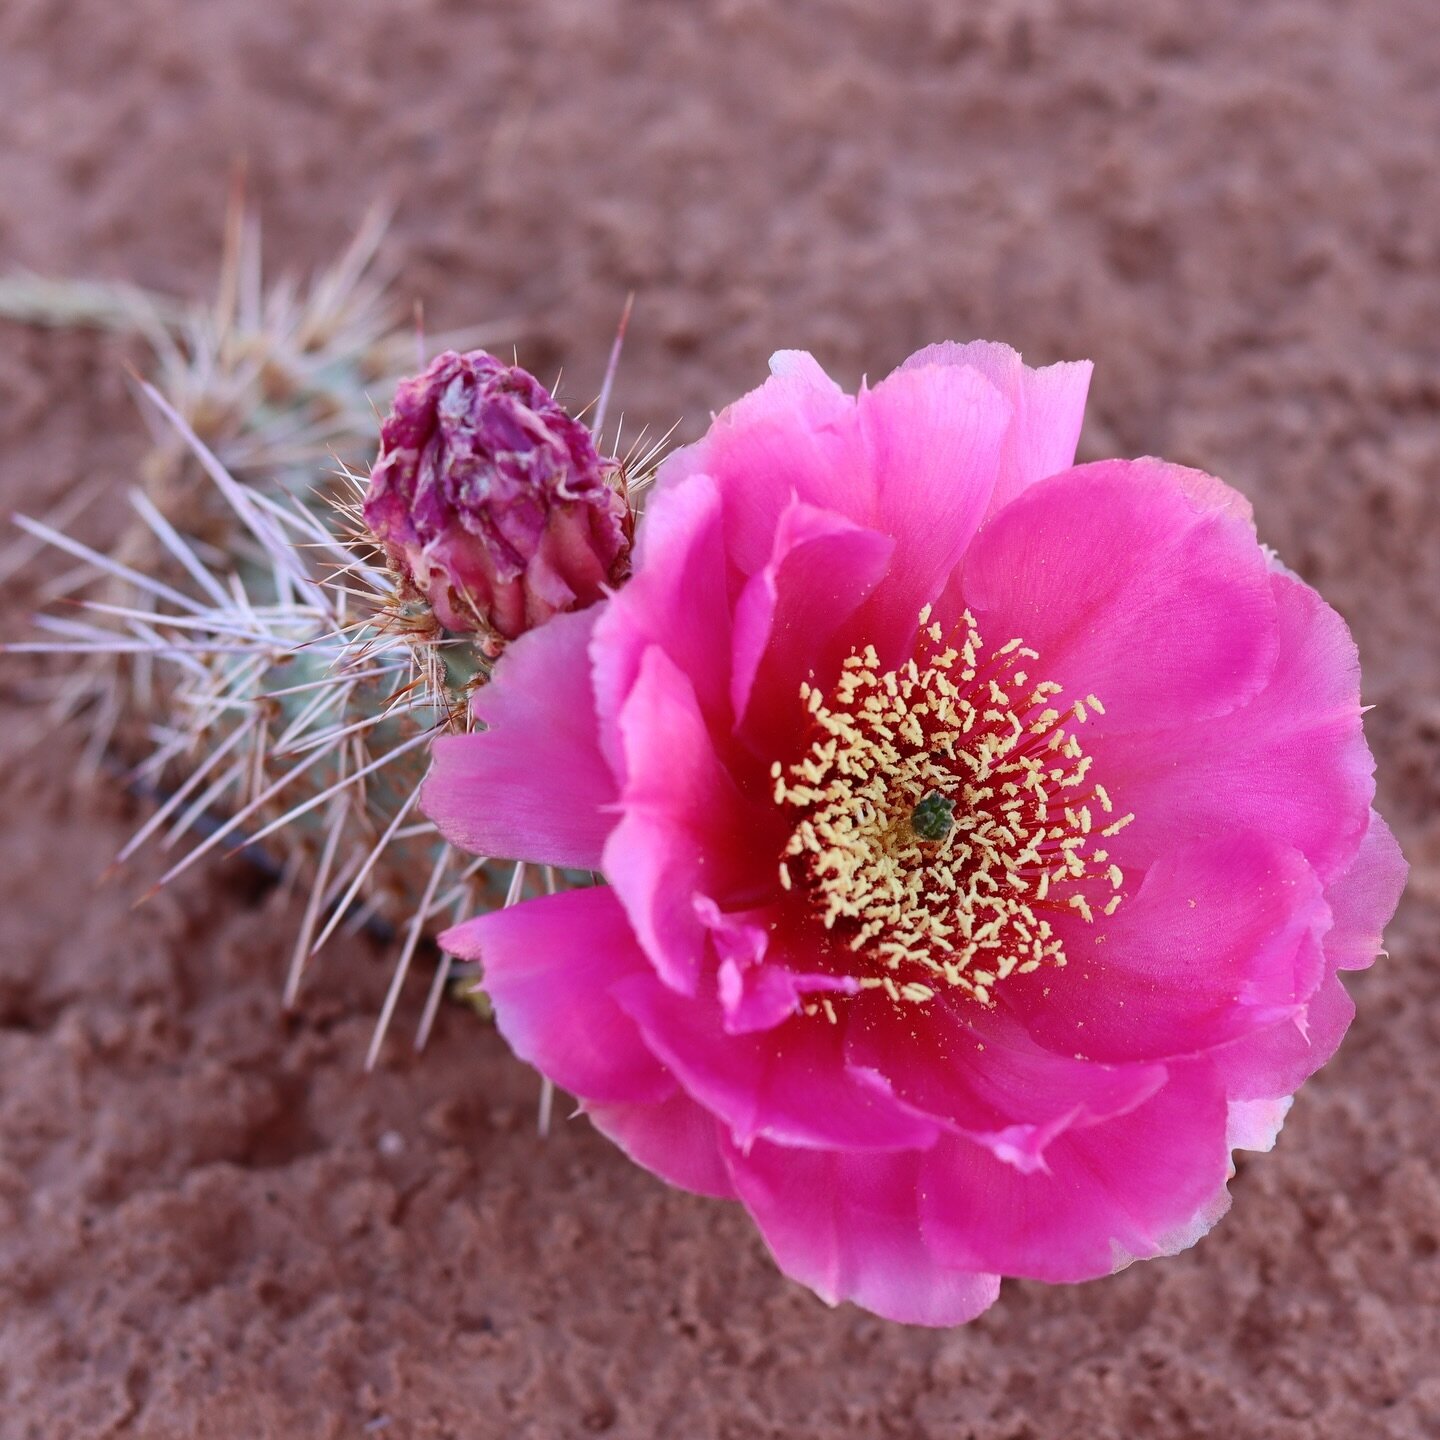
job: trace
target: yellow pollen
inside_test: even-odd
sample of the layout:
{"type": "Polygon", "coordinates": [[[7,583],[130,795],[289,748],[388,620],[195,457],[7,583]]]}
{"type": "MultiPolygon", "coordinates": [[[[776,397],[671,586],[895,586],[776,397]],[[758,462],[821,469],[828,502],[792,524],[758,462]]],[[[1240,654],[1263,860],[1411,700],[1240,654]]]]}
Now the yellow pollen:
{"type": "MultiPolygon", "coordinates": [[[[944,989],[963,991],[985,1006],[1009,976],[1066,965],[1065,948],[1050,920],[1077,915],[1086,924],[1113,913],[1123,898],[1124,873],[1091,843],[1118,833],[1134,815],[1115,816],[1110,793],[1087,777],[1092,761],[1062,722],[1106,713],[1095,695],[1057,709],[1058,684],[1031,681],[1016,665],[1041,658],[1017,637],[989,651],[968,611],[948,638],[926,610],[921,615],[914,656],[897,669],[883,672],[873,646],[849,655],[829,696],[806,682],[799,691],[811,731],[810,747],[794,762],[770,766],[774,802],[791,815],[791,830],[778,864],[781,886],[805,898],[841,952],[855,955],[861,989],[882,989],[894,1003],[926,1004],[944,989]],[[1110,822],[1099,829],[1091,804],[1110,822]]],[[[806,1010],[835,1018],[828,999],[806,1010]]]]}

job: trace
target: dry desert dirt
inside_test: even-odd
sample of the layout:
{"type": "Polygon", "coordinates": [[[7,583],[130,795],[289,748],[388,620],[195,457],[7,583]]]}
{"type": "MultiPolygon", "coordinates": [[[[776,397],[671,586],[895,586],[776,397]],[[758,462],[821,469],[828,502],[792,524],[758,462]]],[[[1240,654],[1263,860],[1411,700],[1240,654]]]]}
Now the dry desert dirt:
{"type": "MultiPolygon", "coordinates": [[[[593,395],[625,293],[639,295],[618,393],[629,419],[697,435],[708,413],[758,381],[773,348],[809,347],[848,385],[938,338],[1003,337],[1036,361],[1090,355],[1097,366],[1082,456],[1159,454],[1222,474],[1254,499],[1262,534],[1346,615],[1361,645],[1381,798],[1415,869],[1384,960],[1351,982],[1360,1014],[1338,1058],[1302,1092],[1274,1154],[1242,1160],[1230,1217],[1190,1253],[1076,1289],[1015,1282],[974,1326],[936,1334],[825,1306],[777,1274],[738,1208],[665,1189],[576,1120],[536,1139],[537,1082],[491,1031],[451,1006],[423,1057],[394,1042],[372,1079],[359,1071],[386,977],[381,949],[363,936],[327,953],[294,1016],[278,1000],[297,905],[241,863],[211,865],[131,912],[153,868],[96,881],[143,813],[143,802],[78,773],[75,736],[43,733],[19,699],[33,665],[5,661],[0,682],[0,1438],[616,1437],[1087,1440],[1417,1440],[1440,1433],[1440,965],[1440,228],[1440,35],[1432,0],[899,0],[714,0],[248,0],[4,0],[0,19],[0,263],[206,294],[213,283],[230,165],[244,156],[273,264],[303,270],[330,259],[377,196],[398,206],[388,249],[435,329],[509,316],[522,359],[544,375],[564,363],[568,395],[593,395]]],[[[0,326],[0,510],[43,511],[91,475],[114,481],[84,533],[103,539],[146,441],[123,369],[138,353],[115,338],[0,326]]],[[[5,634],[22,630],[45,574],[28,569],[0,597],[5,634]]],[[[400,1020],[412,1028],[425,986],[415,981],[400,1020]]]]}

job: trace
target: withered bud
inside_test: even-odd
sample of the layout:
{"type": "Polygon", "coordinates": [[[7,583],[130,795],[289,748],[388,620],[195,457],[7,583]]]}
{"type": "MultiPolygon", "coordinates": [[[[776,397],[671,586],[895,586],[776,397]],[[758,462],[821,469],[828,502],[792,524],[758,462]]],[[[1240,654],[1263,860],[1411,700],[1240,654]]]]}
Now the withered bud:
{"type": "Polygon", "coordinates": [[[618,583],[628,568],[632,521],[628,505],[612,484],[619,467],[599,456],[589,430],[566,413],[531,373],[478,351],[438,355],[425,372],[402,383],[381,433],[381,446],[364,506],[364,520],[396,571],[427,600],[443,626],[452,631],[478,634],[491,652],[560,612],[582,608],[601,598],[603,585],[618,583]]]}

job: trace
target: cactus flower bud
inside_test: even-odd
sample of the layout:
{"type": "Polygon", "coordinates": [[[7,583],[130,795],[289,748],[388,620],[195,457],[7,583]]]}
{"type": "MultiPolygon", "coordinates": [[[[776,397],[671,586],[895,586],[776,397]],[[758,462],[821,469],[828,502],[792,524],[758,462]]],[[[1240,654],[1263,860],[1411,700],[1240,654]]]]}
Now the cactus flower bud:
{"type": "Polygon", "coordinates": [[[632,524],[628,505],[610,484],[617,467],[600,457],[588,428],[570,417],[530,373],[478,351],[438,355],[425,372],[402,383],[381,433],[381,446],[364,506],[364,520],[400,576],[429,602],[440,622],[451,631],[480,634],[491,652],[557,613],[585,607],[601,597],[602,587],[622,579],[628,565],[632,524]]]}

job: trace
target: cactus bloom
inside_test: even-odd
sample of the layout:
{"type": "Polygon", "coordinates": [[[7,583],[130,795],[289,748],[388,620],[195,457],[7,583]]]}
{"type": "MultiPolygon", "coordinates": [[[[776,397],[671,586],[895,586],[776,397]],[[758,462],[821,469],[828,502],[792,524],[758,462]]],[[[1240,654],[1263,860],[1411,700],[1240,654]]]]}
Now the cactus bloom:
{"type": "Polygon", "coordinates": [[[1259,545],[1245,499],[1216,478],[1151,459],[1072,466],[1090,367],[1026,368],[1006,346],[937,346],[851,398],[807,354],[778,355],[769,382],[719,415],[706,436],[663,468],[629,584],[600,605],[523,638],[474,701],[485,732],[441,740],[423,803],[451,840],[476,851],[600,871],[608,882],[485,914],[443,937],[452,952],[481,960],[500,1031],[638,1161],[676,1184],[743,1203],[784,1271],[832,1302],[847,1298],[895,1320],[951,1325],[993,1302],[1002,1276],[1076,1282],[1192,1244],[1226,1209],[1233,1148],[1269,1149],[1295,1090],[1337,1047],[1354,1011],[1339,974],[1371,963],[1406,872],[1395,841],[1373,808],[1373,763],[1362,733],[1358,658],[1342,619],[1259,545]]]}
{"type": "Polygon", "coordinates": [[[382,429],[381,446],[364,506],[364,520],[402,579],[429,603],[449,631],[481,634],[492,650],[562,612],[583,608],[599,599],[605,586],[621,579],[628,564],[630,519],[627,505],[611,484],[616,466],[600,458],[589,430],[566,413],[531,374],[480,351],[440,354],[422,374],[402,383],[382,429]]]}

